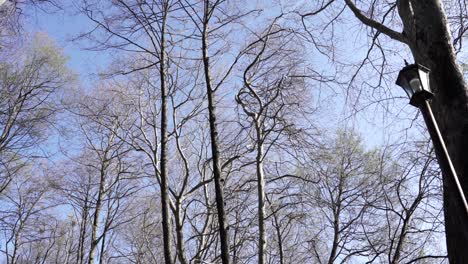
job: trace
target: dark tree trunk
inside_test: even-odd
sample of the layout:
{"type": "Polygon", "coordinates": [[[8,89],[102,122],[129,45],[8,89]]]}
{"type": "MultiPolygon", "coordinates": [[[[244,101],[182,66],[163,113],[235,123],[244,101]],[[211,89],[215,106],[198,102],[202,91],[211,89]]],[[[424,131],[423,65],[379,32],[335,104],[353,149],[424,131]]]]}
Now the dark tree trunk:
{"type": "MultiPolygon", "coordinates": [[[[414,13],[413,21],[406,20],[407,25],[413,25],[412,28],[405,29],[415,61],[431,69],[431,84],[435,97],[432,101],[434,112],[454,166],[465,194],[468,193],[468,163],[466,159],[468,152],[468,97],[466,84],[456,58],[450,34],[448,30],[446,17],[440,0],[428,0],[424,1],[412,1],[414,13]]],[[[453,180],[450,176],[450,170],[440,162],[443,176],[445,225],[447,245],[450,263],[468,263],[468,217],[453,180]]],[[[442,154],[440,149],[436,149],[437,158],[441,161],[442,154]]]]}
{"type": "MultiPolygon", "coordinates": [[[[409,0],[403,0],[397,1],[399,14],[403,23],[404,31],[400,33],[388,28],[380,23],[365,16],[355,5],[352,0],[345,0],[347,5],[359,20],[366,25],[375,29],[398,41],[405,43],[409,46],[416,62],[431,69],[430,82],[435,96],[432,102],[434,113],[454,166],[465,194],[468,192],[468,163],[465,158],[468,151],[468,99],[467,86],[457,60],[447,22],[447,18],[441,0],[427,0],[423,1],[409,0]]],[[[454,181],[451,175],[450,168],[443,163],[444,155],[441,149],[436,147],[436,155],[441,167],[443,179],[445,227],[447,246],[450,263],[468,263],[468,252],[466,248],[468,244],[468,217],[454,181]]]]}
{"type": "Polygon", "coordinates": [[[78,247],[77,258],[77,262],[78,264],[82,264],[84,259],[85,252],[84,247],[85,249],[85,245],[86,231],[87,223],[89,208],[89,189],[91,184],[91,180],[89,176],[88,179],[88,184],[85,198],[84,203],[82,210],[81,220],[80,227],[80,231],[78,247]]]}
{"type": "MultiPolygon", "coordinates": [[[[432,0],[428,1],[414,1],[413,5],[414,13],[414,30],[410,44],[415,61],[426,66],[431,69],[431,87],[436,95],[432,102],[434,112],[456,171],[457,171],[464,193],[468,193],[468,163],[466,159],[468,151],[468,104],[467,87],[456,58],[447,24],[447,20],[440,0],[432,0]]],[[[468,252],[466,248],[468,244],[468,218],[453,180],[450,176],[450,169],[442,165],[444,196],[445,230],[450,263],[468,263],[468,252]]],[[[440,149],[436,149],[437,157],[440,161],[443,154],[440,149]]]]}
{"type": "Polygon", "coordinates": [[[202,50],[205,79],[208,102],[208,109],[210,132],[210,139],[212,155],[212,161],[215,190],[216,203],[219,227],[221,250],[221,258],[223,264],[228,264],[230,259],[229,256],[229,237],[227,223],[227,219],[224,206],[224,198],[223,187],[221,181],[221,176],[220,157],[218,141],[218,136],[216,120],[216,110],[213,87],[211,82],[210,65],[208,51],[207,35],[210,9],[208,0],[205,0],[203,29],[202,36],[202,50]]]}
{"type": "MultiPolygon", "coordinates": [[[[107,233],[106,230],[105,230],[102,235],[101,242],[101,249],[99,257],[99,264],[105,263],[104,261],[105,251],[106,241],[107,243],[106,238],[107,233]]],[[[107,226],[107,223],[106,224],[107,226]]]]}
{"type": "Polygon", "coordinates": [[[273,213],[272,214],[274,221],[274,226],[276,233],[276,234],[278,241],[279,260],[279,262],[280,264],[284,264],[284,257],[283,240],[280,223],[278,220],[277,211],[274,210],[276,209],[272,209],[273,213]]]}
{"type": "Polygon", "coordinates": [[[167,177],[167,142],[168,138],[167,127],[167,99],[166,76],[165,74],[166,70],[165,41],[166,19],[167,19],[168,3],[164,1],[163,6],[163,15],[161,29],[160,66],[159,70],[160,78],[161,100],[161,130],[160,128],[161,137],[160,172],[161,205],[162,209],[162,226],[163,234],[164,254],[165,264],[172,264],[172,256],[171,252],[172,242],[170,230],[171,230],[171,225],[169,211],[169,199],[167,177]]]}
{"type": "Polygon", "coordinates": [[[340,239],[340,219],[342,211],[341,206],[343,190],[344,181],[344,177],[346,177],[344,173],[340,173],[340,179],[338,188],[338,193],[336,198],[330,195],[330,199],[332,203],[331,208],[333,212],[333,238],[330,253],[328,260],[328,264],[333,264],[337,257],[339,247],[340,239]]]}
{"type": "MultiPolygon", "coordinates": [[[[104,194],[105,179],[107,163],[105,160],[103,160],[101,165],[100,176],[99,188],[95,209],[92,225],[91,236],[91,243],[89,256],[88,260],[88,264],[93,264],[94,262],[95,254],[99,241],[97,233],[98,233],[99,221],[99,217],[101,210],[103,194],[104,194]]],[[[106,155],[104,155],[104,159],[105,159],[106,159],[106,155]]]]}
{"type": "MultiPolygon", "coordinates": [[[[216,109],[214,101],[214,95],[211,87],[207,87],[209,120],[210,128],[211,147],[212,153],[213,172],[215,188],[216,203],[219,226],[220,239],[221,243],[221,256],[223,264],[229,264],[229,240],[227,228],[227,221],[224,206],[224,196],[223,189],[221,181],[221,170],[219,162],[220,158],[218,142],[218,137],[216,121],[216,109]]],[[[208,58],[204,59],[206,66],[204,67],[208,70],[208,58]]],[[[210,82],[209,75],[206,76],[207,82],[210,82]]]]}

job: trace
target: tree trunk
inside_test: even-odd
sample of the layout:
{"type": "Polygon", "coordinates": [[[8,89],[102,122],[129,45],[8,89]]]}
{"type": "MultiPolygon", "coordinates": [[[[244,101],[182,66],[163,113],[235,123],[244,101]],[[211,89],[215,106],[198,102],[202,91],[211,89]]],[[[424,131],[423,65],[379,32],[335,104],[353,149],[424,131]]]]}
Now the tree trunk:
{"type": "Polygon", "coordinates": [[[229,237],[227,223],[227,219],[225,211],[223,187],[221,181],[221,175],[220,158],[218,142],[218,136],[216,120],[216,108],[214,100],[214,92],[212,88],[209,57],[208,52],[207,36],[209,16],[209,1],[205,0],[205,10],[202,37],[202,50],[204,71],[208,102],[208,110],[210,130],[210,139],[212,155],[212,161],[215,190],[215,195],[218,219],[221,249],[221,258],[223,264],[229,264],[229,237]]]}
{"type": "MultiPolygon", "coordinates": [[[[467,86],[457,60],[447,22],[447,18],[441,0],[428,0],[424,1],[406,0],[397,1],[399,14],[404,26],[404,30],[401,34],[383,26],[378,22],[365,17],[350,0],[346,0],[346,3],[360,21],[394,39],[405,43],[410,47],[415,61],[431,69],[430,80],[431,87],[435,96],[432,102],[433,109],[450,156],[465,194],[468,190],[468,163],[465,158],[468,147],[468,99],[467,86]]],[[[450,263],[468,263],[468,251],[466,247],[468,243],[468,216],[465,212],[464,206],[451,175],[450,168],[443,163],[444,154],[442,150],[436,147],[436,154],[441,168],[443,181],[445,228],[447,247],[450,263]]]]}
{"type": "Polygon", "coordinates": [[[263,137],[262,128],[258,119],[255,122],[257,141],[256,171],[257,177],[257,185],[258,213],[259,229],[258,264],[265,264],[265,258],[267,239],[266,241],[265,218],[265,180],[263,166],[263,157],[264,153],[263,144],[263,137]]]}
{"type": "Polygon", "coordinates": [[[89,200],[89,190],[91,182],[91,180],[89,176],[88,179],[88,188],[86,194],[82,211],[82,217],[80,225],[80,232],[78,249],[77,258],[77,262],[78,264],[82,264],[84,259],[84,247],[86,235],[87,219],[89,208],[88,204],[89,200]]]}
{"type": "Polygon", "coordinates": [[[176,229],[177,245],[177,253],[179,258],[179,262],[182,264],[188,264],[187,260],[185,256],[185,246],[183,232],[183,226],[181,216],[181,204],[180,200],[176,200],[175,220],[176,229]]]}
{"type": "Polygon", "coordinates": [[[99,259],[99,264],[105,263],[104,259],[106,250],[105,251],[107,234],[108,233],[110,226],[112,220],[110,219],[111,215],[111,211],[112,209],[110,203],[111,205],[111,201],[110,196],[109,199],[107,201],[107,212],[103,230],[101,238],[101,247],[99,259]]]}
{"type": "Polygon", "coordinates": [[[169,202],[167,176],[167,142],[168,138],[167,127],[167,99],[166,76],[166,67],[165,60],[166,62],[165,49],[165,37],[168,3],[164,1],[163,6],[163,15],[161,29],[161,35],[160,66],[159,70],[160,78],[161,100],[161,130],[160,128],[161,137],[160,172],[161,179],[160,183],[162,215],[162,224],[164,248],[164,256],[166,264],[172,264],[172,257],[171,248],[172,244],[171,233],[170,234],[171,227],[169,211],[169,202]]]}
{"type": "MultiPolygon", "coordinates": [[[[209,191],[207,186],[205,184],[203,187],[204,200],[206,205],[207,205],[207,209],[205,219],[202,230],[200,233],[198,247],[197,245],[197,250],[193,263],[198,264],[203,263],[203,255],[206,255],[207,246],[208,242],[207,235],[208,237],[207,230],[211,227],[212,223],[212,218],[211,207],[209,199],[208,194],[209,191]]],[[[206,180],[204,176],[203,175],[203,180],[206,180]]]]}
{"type": "Polygon", "coordinates": [[[341,205],[341,198],[343,190],[343,184],[344,178],[343,180],[344,175],[340,175],[340,180],[338,188],[338,194],[335,201],[333,201],[334,196],[330,196],[331,202],[335,204],[332,205],[333,215],[333,236],[332,245],[328,261],[327,264],[332,264],[336,261],[335,260],[337,257],[340,238],[340,227],[341,205]]]}
{"type": "MultiPolygon", "coordinates": [[[[283,241],[280,223],[278,220],[277,211],[276,212],[274,208],[272,213],[274,221],[274,225],[278,242],[278,248],[280,260],[279,264],[284,264],[284,256],[283,241]]],[[[270,204],[271,206],[271,203],[270,204]]]]}
{"type": "Polygon", "coordinates": [[[77,263],[81,264],[82,262],[83,264],[84,254],[84,245],[86,233],[87,217],[88,209],[87,205],[84,209],[83,215],[82,218],[82,223],[80,227],[80,231],[79,250],[77,256],[77,263]]]}
{"type": "MultiPolygon", "coordinates": [[[[403,21],[409,25],[413,24],[413,28],[405,28],[405,32],[409,40],[409,45],[412,51],[415,61],[431,69],[430,79],[431,87],[435,95],[432,104],[434,112],[449,153],[465,194],[468,193],[468,163],[466,159],[468,148],[468,101],[467,86],[457,61],[447,24],[447,20],[440,0],[429,0],[425,1],[412,1],[414,17],[402,17],[403,21]],[[411,23],[410,19],[414,19],[414,23],[411,23]]],[[[443,176],[445,227],[447,246],[450,263],[468,263],[468,251],[466,247],[468,243],[468,218],[453,180],[450,176],[449,167],[441,166],[443,176]]],[[[436,155],[440,162],[442,154],[440,149],[436,149],[436,155]]]]}
{"type": "MultiPolygon", "coordinates": [[[[106,166],[107,161],[103,160],[101,165],[100,176],[99,188],[98,195],[96,202],[95,210],[94,215],[92,226],[91,235],[91,243],[89,256],[88,260],[88,264],[93,264],[94,262],[95,254],[97,246],[99,242],[97,238],[98,229],[99,223],[99,217],[101,209],[102,203],[102,199],[104,191],[105,181],[106,166]]],[[[106,155],[104,155],[104,159],[106,159],[106,155]]]]}
{"type": "Polygon", "coordinates": [[[104,232],[102,235],[101,250],[99,258],[99,264],[105,263],[104,260],[105,247],[106,241],[106,233],[108,232],[104,232]]]}

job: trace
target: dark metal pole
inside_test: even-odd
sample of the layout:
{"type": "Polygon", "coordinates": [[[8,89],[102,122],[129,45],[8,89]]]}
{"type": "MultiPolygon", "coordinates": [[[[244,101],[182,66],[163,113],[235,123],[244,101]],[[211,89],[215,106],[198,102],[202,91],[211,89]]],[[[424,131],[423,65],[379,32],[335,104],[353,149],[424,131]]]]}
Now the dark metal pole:
{"type": "Polygon", "coordinates": [[[445,168],[445,171],[449,173],[455,184],[460,197],[463,203],[465,211],[468,216],[468,204],[456,172],[451,160],[444,141],[434,116],[430,105],[429,100],[420,100],[424,102],[419,103],[419,107],[422,113],[436,151],[440,166],[445,168]]]}

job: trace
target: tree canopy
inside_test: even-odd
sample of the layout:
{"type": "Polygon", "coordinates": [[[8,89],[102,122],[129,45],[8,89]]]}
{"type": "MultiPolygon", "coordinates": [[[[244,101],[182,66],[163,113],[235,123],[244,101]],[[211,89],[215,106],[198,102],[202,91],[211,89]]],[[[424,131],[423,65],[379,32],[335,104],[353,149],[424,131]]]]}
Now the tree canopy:
{"type": "Polygon", "coordinates": [[[0,1],[0,261],[7,263],[263,263],[465,263],[468,259],[468,220],[447,167],[441,162],[444,152],[432,143],[423,118],[393,82],[406,60],[430,67],[430,84],[435,97],[429,101],[464,191],[468,190],[468,165],[464,159],[468,145],[468,97],[466,81],[466,3],[460,0],[326,1],[121,0],[29,1],[0,1]]]}

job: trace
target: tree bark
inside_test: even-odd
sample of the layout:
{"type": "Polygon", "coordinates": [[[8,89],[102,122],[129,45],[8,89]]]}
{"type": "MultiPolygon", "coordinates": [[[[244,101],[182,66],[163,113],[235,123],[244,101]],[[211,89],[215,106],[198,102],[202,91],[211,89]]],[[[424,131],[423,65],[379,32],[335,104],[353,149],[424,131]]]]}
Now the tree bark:
{"type": "Polygon", "coordinates": [[[223,187],[221,181],[220,152],[219,154],[218,136],[216,120],[216,108],[214,100],[214,92],[212,87],[211,78],[210,65],[208,51],[207,35],[210,12],[209,1],[205,0],[202,38],[202,51],[204,70],[205,80],[208,102],[208,109],[210,132],[210,137],[212,156],[213,173],[215,189],[215,194],[220,238],[222,264],[228,264],[230,260],[229,255],[229,237],[227,223],[227,219],[224,206],[224,196],[223,187]]]}
{"type": "Polygon", "coordinates": [[[172,264],[172,256],[171,249],[172,245],[170,216],[169,213],[169,202],[167,176],[167,142],[168,138],[167,125],[167,99],[166,74],[165,36],[168,6],[167,0],[163,2],[163,15],[161,29],[160,66],[159,70],[160,78],[161,100],[161,127],[160,131],[161,135],[160,171],[160,182],[161,196],[162,218],[163,241],[164,247],[164,258],[166,264],[172,264]]]}
{"type": "Polygon", "coordinates": [[[274,225],[278,242],[278,248],[280,260],[279,261],[280,264],[284,264],[284,255],[283,242],[282,233],[280,227],[280,222],[278,221],[277,210],[276,212],[273,208],[273,213],[272,213],[274,221],[274,225]]]}
{"type": "MultiPolygon", "coordinates": [[[[467,86],[457,61],[441,0],[429,0],[427,1],[412,1],[414,16],[410,18],[406,17],[407,24],[412,18],[413,28],[408,28],[409,45],[412,51],[415,61],[431,69],[430,78],[430,84],[435,96],[432,102],[434,113],[454,166],[465,194],[468,192],[468,163],[466,159],[468,148],[468,101],[467,86]]],[[[440,162],[444,155],[441,150],[436,148],[436,153],[443,175],[445,228],[447,246],[450,263],[468,263],[468,252],[465,247],[468,243],[468,218],[453,180],[450,175],[450,168],[440,162]]]]}
{"type": "Polygon", "coordinates": [[[176,200],[175,217],[175,223],[177,242],[177,254],[179,258],[179,262],[182,264],[187,264],[188,262],[185,255],[185,247],[183,229],[183,225],[181,217],[182,212],[181,211],[181,205],[182,207],[180,200],[176,200]]]}
{"type": "MultiPolygon", "coordinates": [[[[98,241],[97,236],[99,221],[99,217],[101,209],[102,201],[102,197],[104,192],[105,180],[106,167],[107,161],[103,160],[102,165],[101,163],[100,178],[98,196],[96,202],[95,210],[93,220],[91,234],[91,243],[89,256],[88,260],[88,264],[92,264],[94,263],[95,253],[99,240],[98,241]]],[[[104,159],[106,159],[106,155],[104,155],[104,159]]]]}
{"type": "MultiPolygon", "coordinates": [[[[351,0],[345,0],[347,5],[362,23],[379,31],[394,39],[407,44],[411,49],[415,62],[423,65],[431,69],[430,84],[435,96],[432,102],[434,113],[454,166],[465,194],[468,192],[468,163],[465,158],[468,148],[468,99],[467,86],[457,60],[443,5],[441,0],[428,0],[424,1],[406,0],[398,1],[398,11],[403,23],[404,29],[402,33],[396,32],[373,20],[366,17],[359,11],[351,0]]],[[[465,212],[464,206],[457,191],[455,183],[450,176],[450,168],[441,163],[444,153],[436,149],[436,155],[439,161],[443,177],[445,228],[447,247],[450,263],[468,263],[468,251],[466,247],[468,243],[468,216],[465,212]]]]}
{"type": "Polygon", "coordinates": [[[329,258],[327,264],[333,264],[337,257],[340,238],[340,226],[341,208],[342,196],[343,192],[344,178],[345,177],[344,172],[340,172],[338,190],[337,196],[333,198],[333,194],[331,191],[330,194],[331,208],[333,212],[333,235],[332,246],[330,252],[329,258]]]}
{"type": "MultiPolygon", "coordinates": [[[[267,241],[266,237],[265,218],[265,181],[263,165],[263,158],[264,154],[263,139],[262,127],[258,119],[255,120],[255,125],[257,140],[256,173],[257,171],[257,185],[258,213],[259,229],[258,264],[265,264],[265,258],[267,241]]],[[[259,118],[258,116],[255,118],[259,118]]]]}
{"type": "Polygon", "coordinates": [[[84,243],[85,245],[86,231],[87,223],[89,207],[88,203],[89,201],[89,190],[91,182],[91,180],[89,176],[88,178],[88,189],[87,189],[83,207],[82,210],[81,220],[80,227],[79,243],[78,245],[77,262],[78,264],[82,264],[84,259],[84,247],[85,249],[84,243]]]}

